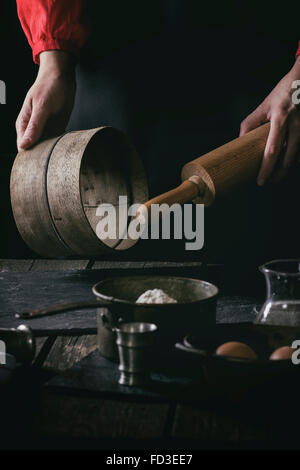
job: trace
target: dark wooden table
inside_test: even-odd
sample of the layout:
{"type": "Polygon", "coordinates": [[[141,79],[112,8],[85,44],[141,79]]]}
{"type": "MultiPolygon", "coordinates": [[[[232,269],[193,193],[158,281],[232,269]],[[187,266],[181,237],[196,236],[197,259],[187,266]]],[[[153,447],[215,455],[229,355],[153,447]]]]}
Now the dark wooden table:
{"type": "MultiPolygon", "coordinates": [[[[96,334],[69,335],[38,336],[36,356],[32,367],[21,374],[13,389],[8,391],[7,402],[7,418],[9,423],[6,439],[2,439],[3,446],[45,447],[64,448],[72,447],[111,448],[143,448],[147,449],[170,448],[190,449],[205,448],[261,448],[295,446],[298,441],[298,431],[289,425],[293,422],[293,417],[287,417],[287,423],[262,415],[260,411],[248,410],[238,404],[225,404],[203,401],[197,404],[176,400],[148,400],[125,396],[96,395],[69,389],[58,390],[47,386],[47,382],[58,374],[65,374],[77,363],[96,349],[96,334]]],[[[163,263],[125,262],[78,260],[0,260],[0,273],[9,272],[34,272],[87,269],[116,270],[151,268],[163,269],[163,263]]],[[[211,276],[220,276],[220,266],[210,266],[211,276]]],[[[192,268],[201,270],[200,264],[195,262],[192,268]]]]}

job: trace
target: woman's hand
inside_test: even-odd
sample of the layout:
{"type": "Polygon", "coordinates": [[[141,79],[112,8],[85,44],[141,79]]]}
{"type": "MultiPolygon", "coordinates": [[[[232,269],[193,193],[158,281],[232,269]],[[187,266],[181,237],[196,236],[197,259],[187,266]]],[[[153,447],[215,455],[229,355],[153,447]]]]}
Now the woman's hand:
{"type": "Polygon", "coordinates": [[[75,73],[73,60],[70,55],[62,51],[46,51],[40,54],[40,65],[38,74],[36,79],[26,96],[23,105],[16,122],[17,140],[17,144],[18,150],[29,148],[37,142],[42,137],[47,137],[61,134],[64,131],[67,124],[74,104],[75,88],[75,73]]]}
{"type": "Polygon", "coordinates": [[[275,180],[281,179],[287,172],[292,167],[300,160],[300,109],[293,101],[292,96],[295,92],[295,87],[293,84],[295,80],[300,80],[300,57],[298,57],[293,67],[282,79],[266,98],[241,124],[240,131],[240,136],[259,126],[265,122],[270,121],[270,131],[266,145],[263,159],[257,180],[258,184],[262,185],[271,177],[275,180]]]}

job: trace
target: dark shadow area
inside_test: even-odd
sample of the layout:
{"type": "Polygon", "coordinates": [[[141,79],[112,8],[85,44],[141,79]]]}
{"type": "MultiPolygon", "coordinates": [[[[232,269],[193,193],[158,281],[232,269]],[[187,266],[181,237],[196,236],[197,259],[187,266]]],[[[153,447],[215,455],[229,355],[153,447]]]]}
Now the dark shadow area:
{"type": "MultiPolygon", "coordinates": [[[[77,72],[78,84],[75,106],[68,129],[85,129],[105,124],[116,126],[127,132],[145,163],[151,195],[155,195],[172,187],[179,182],[181,165],[238,136],[240,121],[260,103],[292,65],[297,45],[298,34],[297,15],[276,6],[262,9],[260,2],[230,2],[206,5],[192,0],[171,2],[166,0],[143,4],[139,1],[125,2],[88,2],[94,31],[82,52],[77,72]]],[[[295,173],[281,186],[259,189],[255,185],[235,194],[206,211],[205,224],[205,248],[197,252],[186,252],[182,241],[149,241],[140,243],[131,252],[114,254],[115,259],[201,259],[211,262],[225,262],[233,274],[247,271],[246,266],[258,264],[267,259],[278,257],[298,256],[299,226],[296,213],[299,196],[299,172],[295,173]]],[[[14,223],[9,202],[9,173],[16,150],[14,123],[26,92],[33,81],[37,68],[32,61],[31,52],[19,23],[14,2],[2,2],[1,25],[2,62],[1,77],[7,84],[7,105],[0,105],[1,145],[1,211],[3,215],[0,257],[30,257],[34,256],[21,240],[14,223]]]]}

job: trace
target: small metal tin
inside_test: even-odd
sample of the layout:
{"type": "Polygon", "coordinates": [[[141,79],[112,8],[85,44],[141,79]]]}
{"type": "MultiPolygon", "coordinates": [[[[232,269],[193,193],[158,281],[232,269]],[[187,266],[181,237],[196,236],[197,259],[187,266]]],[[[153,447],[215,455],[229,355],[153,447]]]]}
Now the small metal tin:
{"type": "Polygon", "coordinates": [[[122,323],[119,327],[114,329],[116,333],[117,337],[116,341],[118,348],[120,360],[119,368],[120,374],[119,382],[121,385],[134,386],[140,386],[150,382],[149,354],[153,345],[155,335],[157,331],[157,327],[154,323],[138,322],[132,322],[130,323],[122,323]]]}

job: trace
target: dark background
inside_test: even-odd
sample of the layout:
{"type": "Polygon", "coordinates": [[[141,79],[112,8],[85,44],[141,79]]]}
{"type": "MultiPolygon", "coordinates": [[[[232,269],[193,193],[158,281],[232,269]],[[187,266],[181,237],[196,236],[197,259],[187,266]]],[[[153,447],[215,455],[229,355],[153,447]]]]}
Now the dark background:
{"type": "Polygon", "coordinates": [[[1,74],[0,79],[5,81],[6,85],[6,104],[0,106],[1,145],[0,150],[1,160],[0,183],[1,237],[1,246],[0,250],[2,258],[30,256],[30,251],[23,242],[16,229],[11,211],[9,193],[9,182],[10,170],[15,156],[17,152],[16,146],[15,121],[24,98],[28,89],[34,80],[37,70],[37,66],[33,64],[31,51],[17,17],[16,4],[14,1],[5,0],[1,2],[0,11],[1,74]]]}
{"type": "MultiPolygon", "coordinates": [[[[260,103],[292,65],[299,37],[299,9],[289,2],[204,2],[184,0],[140,1],[104,1],[87,2],[93,33],[83,51],[78,68],[78,93],[69,129],[84,129],[106,124],[114,125],[128,132],[144,161],[147,169],[151,195],[168,189],[178,182],[182,164],[237,136],[241,120],[260,103]]],[[[255,184],[240,194],[233,195],[206,212],[206,232],[205,249],[197,253],[182,253],[188,257],[206,258],[212,262],[227,262],[234,267],[243,261],[247,264],[257,264],[267,259],[284,256],[299,257],[299,228],[298,224],[299,174],[295,171],[285,183],[277,187],[257,188],[255,184]]],[[[18,20],[14,1],[6,0],[0,3],[1,77],[7,84],[7,104],[0,106],[1,139],[0,206],[2,218],[0,257],[24,257],[33,255],[20,238],[14,225],[9,202],[9,173],[16,152],[14,123],[27,90],[34,80],[38,67],[32,63],[31,51],[18,20]]],[[[167,244],[147,244],[147,256],[171,257],[178,255],[171,242],[167,244]]],[[[146,256],[143,247],[125,256],[146,256]]]]}

